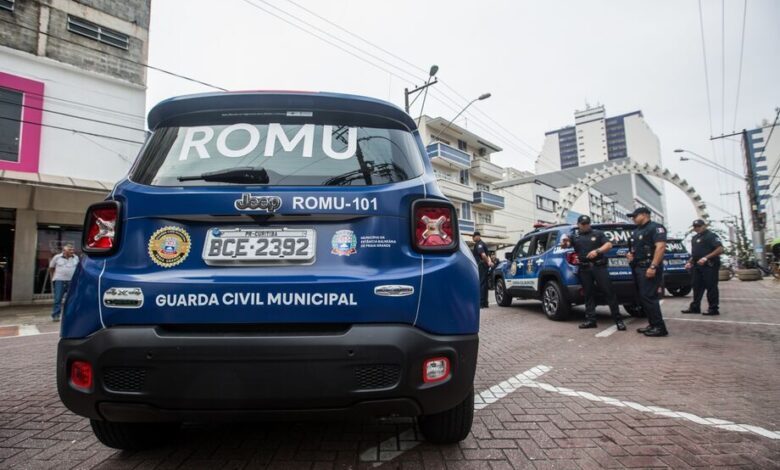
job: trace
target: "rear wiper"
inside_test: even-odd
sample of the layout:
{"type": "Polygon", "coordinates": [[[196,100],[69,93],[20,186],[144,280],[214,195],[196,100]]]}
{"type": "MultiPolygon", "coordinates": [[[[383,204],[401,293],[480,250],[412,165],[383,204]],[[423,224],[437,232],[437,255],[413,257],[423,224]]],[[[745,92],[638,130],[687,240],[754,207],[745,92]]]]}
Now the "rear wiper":
{"type": "Polygon", "coordinates": [[[248,183],[263,184],[268,184],[270,180],[267,172],[264,168],[246,167],[240,167],[203,173],[199,175],[183,176],[177,178],[179,182],[188,181],[196,181],[200,180],[210,182],[248,183]]]}

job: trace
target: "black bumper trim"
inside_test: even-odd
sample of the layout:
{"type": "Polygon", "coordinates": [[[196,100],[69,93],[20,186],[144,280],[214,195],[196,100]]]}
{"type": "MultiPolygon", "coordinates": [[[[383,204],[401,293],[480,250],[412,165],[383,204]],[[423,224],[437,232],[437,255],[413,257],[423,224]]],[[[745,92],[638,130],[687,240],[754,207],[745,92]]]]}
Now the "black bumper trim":
{"type": "Polygon", "coordinates": [[[473,386],[478,347],[478,335],[433,335],[408,325],[384,324],[360,324],[339,333],[310,335],[306,334],[272,335],[257,333],[233,334],[170,334],[154,326],[123,326],[104,329],[85,339],[61,339],[58,347],[57,380],[59,394],[66,407],[80,416],[115,421],[155,421],[217,419],[238,419],[244,416],[265,417],[319,414],[328,416],[381,415],[413,416],[436,413],[454,407],[468,395],[473,386]],[[67,369],[74,360],[86,360],[94,367],[94,386],[90,393],[79,392],[68,383],[67,369]],[[422,381],[422,364],[425,359],[440,356],[450,358],[452,376],[444,382],[427,384],[422,381]],[[387,375],[388,366],[398,367],[401,371],[396,381],[387,375]],[[365,377],[365,367],[377,367],[377,377],[365,377]],[[104,372],[122,368],[121,381],[104,372]],[[143,370],[142,380],[128,373],[132,369],[143,370]]]}

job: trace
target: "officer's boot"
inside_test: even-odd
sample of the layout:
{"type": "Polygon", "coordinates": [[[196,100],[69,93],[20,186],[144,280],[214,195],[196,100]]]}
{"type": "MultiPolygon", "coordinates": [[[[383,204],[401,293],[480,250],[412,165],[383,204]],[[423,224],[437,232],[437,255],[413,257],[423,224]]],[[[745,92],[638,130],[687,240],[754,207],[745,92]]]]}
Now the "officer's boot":
{"type": "Polygon", "coordinates": [[[617,319],[615,323],[616,323],[617,330],[622,331],[626,331],[626,327],[622,319],[617,319]]]}
{"type": "Polygon", "coordinates": [[[597,328],[597,324],[595,320],[586,320],[585,322],[579,325],[579,328],[582,329],[597,328]]]}
{"type": "Polygon", "coordinates": [[[701,312],[700,308],[699,306],[695,306],[691,304],[688,309],[681,310],[681,313],[686,314],[700,314],[701,312]]]}
{"type": "Polygon", "coordinates": [[[647,326],[638,328],[636,331],[641,334],[645,333],[645,332],[650,330],[653,328],[652,326],[648,324],[647,326]]]}

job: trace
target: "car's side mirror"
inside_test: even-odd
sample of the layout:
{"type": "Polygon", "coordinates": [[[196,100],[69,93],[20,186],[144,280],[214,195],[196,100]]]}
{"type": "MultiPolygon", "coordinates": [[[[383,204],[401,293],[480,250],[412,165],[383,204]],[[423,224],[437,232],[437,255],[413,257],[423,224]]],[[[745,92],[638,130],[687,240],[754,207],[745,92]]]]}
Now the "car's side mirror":
{"type": "Polygon", "coordinates": [[[513,256],[512,252],[506,252],[504,255],[506,260],[510,260],[509,261],[513,260],[513,256]]]}

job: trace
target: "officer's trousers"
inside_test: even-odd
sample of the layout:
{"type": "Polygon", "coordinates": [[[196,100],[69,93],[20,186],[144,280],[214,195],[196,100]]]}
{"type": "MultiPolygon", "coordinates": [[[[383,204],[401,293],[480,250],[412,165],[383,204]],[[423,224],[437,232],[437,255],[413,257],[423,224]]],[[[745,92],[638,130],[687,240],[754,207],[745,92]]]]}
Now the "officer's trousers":
{"type": "Polygon", "coordinates": [[[707,293],[708,310],[711,312],[719,311],[718,266],[706,264],[707,265],[701,266],[695,263],[692,271],[693,300],[690,305],[690,309],[694,311],[700,311],[701,307],[701,303],[705,289],[707,293]]]}
{"type": "Polygon", "coordinates": [[[587,322],[596,322],[596,317],[595,310],[597,293],[601,291],[608,303],[614,321],[621,319],[616,296],[610,280],[607,265],[602,266],[581,266],[579,269],[579,276],[581,284],[584,290],[586,311],[585,317],[587,322]]]}
{"type": "Polygon", "coordinates": [[[488,307],[488,268],[487,264],[482,261],[481,260],[478,264],[479,279],[480,289],[480,307],[488,307]]]}
{"type": "Polygon", "coordinates": [[[638,266],[633,268],[633,273],[637,286],[639,299],[644,311],[647,315],[650,326],[666,329],[660,306],[661,289],[663,277],[663,268],[659,266],[656,270],[656,275],[652,278],[646,278],[647,267],[640,267],[638,266]]]}

